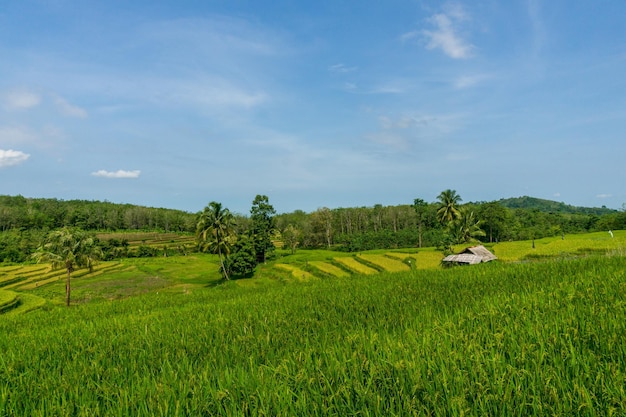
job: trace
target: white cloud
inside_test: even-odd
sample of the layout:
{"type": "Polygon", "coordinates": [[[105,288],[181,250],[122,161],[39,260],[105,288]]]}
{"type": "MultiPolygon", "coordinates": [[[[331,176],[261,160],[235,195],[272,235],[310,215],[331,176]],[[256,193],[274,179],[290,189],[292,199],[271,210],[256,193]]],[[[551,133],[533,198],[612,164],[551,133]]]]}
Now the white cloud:
{"type": "Polygon", "coordinates": [[[37,136],[32,132],[28,129],[20,127],[6,126],[0,126],[0,142],[4,145],[11,144],[15,145],[17,144],[32,143],[37,140],[37,136]]]}
{"type": "Polygon", "coordinates": [[[41,102],[41,97],[34,93],[26,91],[13,91],[4,95],[4,108],[11,110],[23,110],[31,108],[38,106],[41,102]]]}
{"type": "Polygon", "coordinates": [[[4,150],[0,149],[0,168],[3,168],[17,165],[27,160],[30,156],[30,155],[20,151],[10,150],[4,150]]]}
{"type": "Polygon", "coordinates": [[[191,78],[175,80],[159,78],[145,80],[141,81],[142,90],[135,90],[136,98],[143,100],[145,91],[151,91],[149,98],[156,104],[171,106],[189,106],[200,109],[223,111],[227,108],[242,108],[247,109],[254,108],[263,104],[269,100],[268,94],[258,89],[240,85],[236,81],[217,76],[204,75],[191,78]]]}
{"type": "Polygon", "coordinates": [[[426,126],[431,122],[435,120],[435,118],[431,116],[414,116],[406,115],[393,119],[385,115],[381,115],[383,116],[379,116],[379,121],[383,129],[405,129],[419,125],[426,126]]]}
{"type": "Polygon", "coordinates": [[[419,36],[419,32],[417,31],[410,31],[406,33],[405,33],[400,36],[400,40],[403,42],[405,42],[413,39],[419,36]]]}
{"type": "Polygon", "coordinates": [[[595,196],[597,197],[595,198],[598,198],[603,199],[612,197],[612,194],[599,194],[595,196]]]}
{"type": "Polygon", "coordinates": [[[87,111],[77,106],[71,104],[67,101],[61,97],[55,97],[55,104],[60,112],[64,115],[69,117],[84,118],[88,117],[87,111]]]}
{"type": "Polygon", "coordinates": [[[355,66],[346,66],[345,64],[339,63],[341,64],[337,64],[329,66],[328,69],[331,73],[347,73],[355,71],[359,68],[355,66]]]}
{"type": "MultiPolygon", "coordinates": [[[[435,14],[427,20],[435,27],[434,30],[423,30],[422,34],[428,42],[426,46],[427,49],[440,49],[447,55],[452,58],[457,59],[467,58],[471,57],[474,46],[466,41],[459,33],[459,24],[469,18],[461,6],[456,4],[450,4],[445,7],[444,13],[435,14]]],[[[407,33],[403,38],[408,35],[407,33]]]]}
{"type": "Polygon", "coordinates": [[[461,76],[454,81],[454,86],[458,89],[463,89],[472,87],[489,78],[489,76],[483,74],[481,75],[461,76]]]}
{"type": "Polygon", "coordinates": [[[134,170],[130,171],[124,170],[112,171],[100,170],[92,173],[91,175],[99,177],[110,178],[116,178],[114,179],[123,178],[130,178],[134,179],[139,177],[141,172],[140,170],[134,170]]]}

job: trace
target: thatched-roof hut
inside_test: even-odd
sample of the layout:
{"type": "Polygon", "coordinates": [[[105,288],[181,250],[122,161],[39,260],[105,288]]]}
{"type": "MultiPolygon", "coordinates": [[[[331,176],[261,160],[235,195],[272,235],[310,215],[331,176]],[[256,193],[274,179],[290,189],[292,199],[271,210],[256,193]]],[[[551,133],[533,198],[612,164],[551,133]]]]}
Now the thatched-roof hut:
{"type": "Polygon", "coordinates": [[[445,264],[469,264],[467,265],[478,264],[484,262],[489,262],[498,258],[482,245],[477,246],[469,247],[460,253],[447,256],[441,261],[445,264]]]}

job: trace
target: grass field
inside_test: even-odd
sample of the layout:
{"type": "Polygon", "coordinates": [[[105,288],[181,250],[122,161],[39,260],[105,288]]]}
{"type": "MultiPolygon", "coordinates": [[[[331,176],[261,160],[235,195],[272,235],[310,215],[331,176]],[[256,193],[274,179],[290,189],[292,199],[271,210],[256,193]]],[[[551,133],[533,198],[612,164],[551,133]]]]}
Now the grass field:
{"type": "MultiPolygon", "coordinates": [[[[623,256],[583,258],[509,264],[497,263],[450,269],[415,270],[366,276],[308,280],[291,284],[248,287],[232,282],[212,287],[203,286],[199,267],[184,277],[192,291],[140,291],[135,296],[62,308],[42,309],[21,315],[9,314],[0,321],[0,415],[66,416],[131,415],[135,416],[244,415],[304,416],[309,415],[525,415],[626,415],[626,262],[623,256]]],[[[163,263],[135,264],[135,272],[168,280],[163,263]]],[[[179,260],[179,274],[185,270],[185,260],[179,260]]]]}

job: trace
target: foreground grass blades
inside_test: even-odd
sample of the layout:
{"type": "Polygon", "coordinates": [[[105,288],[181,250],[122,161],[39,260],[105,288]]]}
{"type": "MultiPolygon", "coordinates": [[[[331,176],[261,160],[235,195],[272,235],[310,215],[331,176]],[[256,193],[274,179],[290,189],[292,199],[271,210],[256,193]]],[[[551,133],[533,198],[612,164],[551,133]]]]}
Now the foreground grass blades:
{"type": "Polygon", "coordinates": [[[314,280],[294,284],[244,288],[235,282],[189,292],[151,293],[117,301],[40,311],[0,319],[0,415],[58,416],[137,415],[478,415],[623,415],[626,411],[626,263],[623,257],[589,257],[585,259],[516,264],[489,264],[443,271],[413,270],[401,273],[314,280]]]}

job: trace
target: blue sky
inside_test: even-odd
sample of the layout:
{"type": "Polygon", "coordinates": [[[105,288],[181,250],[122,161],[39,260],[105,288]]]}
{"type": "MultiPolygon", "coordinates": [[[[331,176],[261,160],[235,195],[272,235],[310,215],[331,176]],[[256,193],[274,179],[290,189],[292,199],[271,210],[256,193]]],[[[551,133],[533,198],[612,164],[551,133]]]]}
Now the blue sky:
{"type": "Polygon", "coordinates": [[[237,213],[247,213],[256,194],[266,194],[278,212],[344,207],[409,204],[417,197],[432,202],[443,189],[455,189],[465,201],[488,201],[526,195],[583,206],[621,208],[626,199],[626,6],[623,0],[591,1],[430,1],[408,0],[368,1],[242,1],[11,0],[0,3],[0,194],[107,201],[198,211],[214,199],[237,213]]]}

